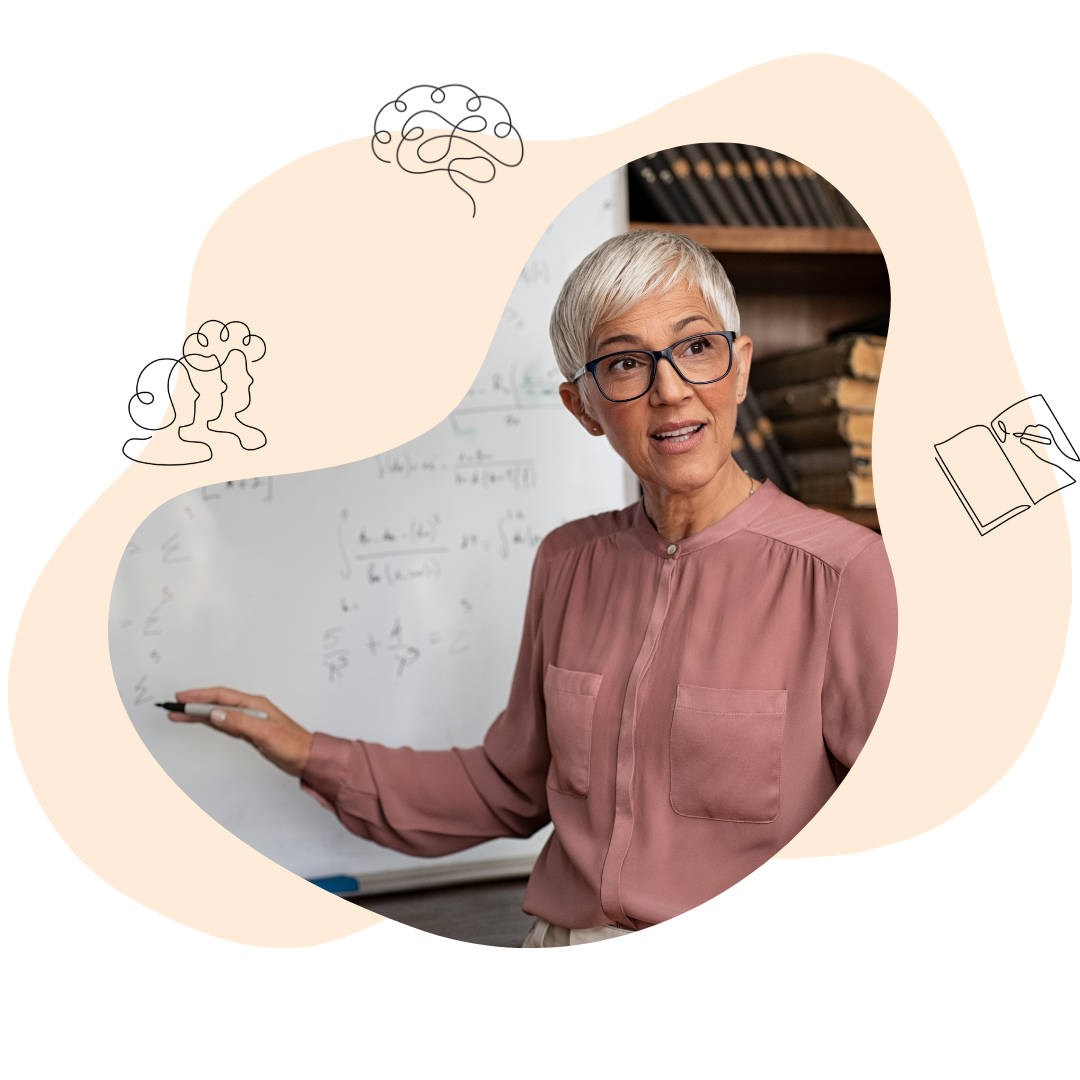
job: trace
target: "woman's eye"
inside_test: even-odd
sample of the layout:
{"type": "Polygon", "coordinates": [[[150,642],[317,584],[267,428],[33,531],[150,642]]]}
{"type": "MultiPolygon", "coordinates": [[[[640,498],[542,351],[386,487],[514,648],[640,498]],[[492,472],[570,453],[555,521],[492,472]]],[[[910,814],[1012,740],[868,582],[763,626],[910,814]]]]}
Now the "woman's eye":
{"type": "Polygon", "coordinates": [[[623,373],[635,370],[641,365],[641,359],[632,355],[628,355],[619,357],[613,360],[609,367],[609,371],[623,373]]]}

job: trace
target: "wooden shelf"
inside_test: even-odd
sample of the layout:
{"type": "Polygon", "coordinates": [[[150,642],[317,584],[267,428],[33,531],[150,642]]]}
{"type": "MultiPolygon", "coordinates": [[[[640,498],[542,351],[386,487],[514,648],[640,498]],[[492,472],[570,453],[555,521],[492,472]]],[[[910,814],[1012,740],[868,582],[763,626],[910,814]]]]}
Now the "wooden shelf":
{"type": "Polygon", "coordinates": [[[868,229],[848,228],[746,227],[696,225],[663,223],[631,222],[629,228],[683,233],[715,253],[822,254],[833,255],[880,255],[880,249],[873,234],[868,229]]]}
{"type": "Polygon", "coordinates": [[[755,341],[755,359],[762,360],[779,353],[819,343],[832,329],[878,314],[890,306],[890,284],[886,262],[871,231],[859,228],[749,227],[690,225],[633,221],[628,228],[683,233],[710,249],[719,258],[734,288],[742,315],[744,331],[755,341]]]}

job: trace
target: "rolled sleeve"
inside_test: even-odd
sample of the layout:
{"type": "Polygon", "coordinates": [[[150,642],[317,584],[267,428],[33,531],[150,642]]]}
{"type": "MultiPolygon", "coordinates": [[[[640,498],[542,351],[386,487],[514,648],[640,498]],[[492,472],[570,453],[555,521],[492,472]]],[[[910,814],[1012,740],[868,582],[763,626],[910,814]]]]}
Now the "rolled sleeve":
{"type": "MultiPolygon", "coordinates": [[[[300,778],[301,789],[315,798],[322,806],[332,810],[346,776],[350,774],[350,765],[354,766],[352,773],[357,773],[355,766],[362,763],[353,761],[353,742],[321,733],[315,733],[308,761],[300,778]]],[[[364,778],[357,775],[356,781],[362,783],[364,778]]],[[[369,770],[366,779],[370,780],[369,770]]]]}

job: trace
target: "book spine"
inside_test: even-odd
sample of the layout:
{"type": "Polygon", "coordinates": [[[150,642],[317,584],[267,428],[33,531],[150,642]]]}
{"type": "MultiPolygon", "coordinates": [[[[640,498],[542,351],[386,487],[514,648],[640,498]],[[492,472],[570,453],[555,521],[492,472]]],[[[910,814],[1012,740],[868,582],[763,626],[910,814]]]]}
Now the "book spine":
{"type": "Polygon", "coordinates": [[[817,227],[833,227],[833,223],[827,215],[823,214],[809,181],[805,167],[800,163],[791,159],[785,159],[786,170],[794,187],[798,192],[813,225],[817,227]]]}
{"type": "Polygon", "coordinates": [[[761,440],[752,423],[749,416],[744,407],[744,402],[737,405],[736,434],[742,443],[751,464],[745,469],[754,479],[761,480],[772,479],[764,454],[760,452],[761,446],[761,440]]]}
{"type": "Polygon", "coordinates": [[[838,198],[853,226],[857,228],[868,229],[869,227],[857,210],[846,197],[841,192],[837,191],[838,198]]]}
{"type": "Polygon", "coordinates": [[[736,176],[741,181],[743,188],[753,205],[762,225],[775,226],[779,224],[764,195],[756,182],[753,168],[749,162],[745,160],[737,144],[723,143],[725,153],[731,162],[736,176]]]}
{"type": "Polygon", "coordinates": [[[753,366],[751,370],[751,383],[755,393],[836,376],[846,376],[876,380],[880,374],[884,353],[884,339],[862,335],[852,335],[814,348],[774,357],[753,366]]]}
{"type": "Polygon", "coordinates": [[[830,473],[854,473],[861,476],[872,475],[872,461],[871,446],[867,444],[853,444],[855,445],[798,451],[787,455],[787,460],[800,482],[806,477],[830,473]]]}
{"type": "Polygon", "coordinates": [[[669,198],[676,208],[678,215],[676,222],[690,224],[702,224],[689,201],[683,193],[676,179],[661,154],[648,155],[646,160],[653,169],[669,198]]]}
{"type": "Polygon", "coordinates": [[[763,410],[752,389],[748,388],[744,404],[749,418],[762,442],[762,451],[768,458],[771,463],[773,472],[770,476],[781,490],[790,495],[796,492],[798,485],[798,480],[788,464],[784,453],[776,436],[772,420],[763,410]]]}
{"type": "Polygon", "coordinates": [[[776,215],[784,226],[794,227],[800,224],[793,215],[774,180],[769,162],[760,149],[754,146],[743,145],[742,150],[749,160],[758,181],[765,192],[776,215]]]}
{"type": "Polygon", "coordinates": [[[702,189],[715,208],[721,222],[725,225],[743,225],[743,220],[731,202],[721,182],[716,175],[714,166],[699,145],[686,145],[683,150],[693,169],[696,177],[702,189]]]}
{"type": "Polygon", "coordinates": [[[770,167],[775,184],[790,208],[798,224],[803,227],[811,227],[819,223],[807,209],[796,184],[789,170],[788,160],[774,151],[766,150],[765,155],[770,167]]]}
{"type": "Polygon", "coordinates": [[[760,226],[764,224],[757,214],[744,189],[742,182],[736,175],[734,166],[717,143],[702,144],[709,159],[712,163],[717,177],[741,215],[744,223],[751,226],[760,226]]]}
{"type": "Polygon", "coordinates": [[[822,178],[822,187],[833,202],[839,215],[846,221],[848,227],[859,228],[868,228],[867,224],[847,198],[836,188],[822,178]]]}
{"type": "Polygon", "coordinates": [[[823,188],[821,179],[815,172],[804,165],[799,164],[802,175],[802,179],[811,198],[815,201],[819,215],[828,227],[838,228],[843,227],[845,223],[838,211],[828,199],[823,188]]]}
{"type": "Polygon", "coordinates": [[[630,167],[651,200],[658,213],[658,220],[673,223],[678,223],[678,212],[650,164],[643,158],[633,161],[630,167]]]}
{"type": "Polygon", "coordinates": [[[850,409],[854,411],[872,411],[876,402],[877,382],[841,376],[804,383],[799,383],[760,392],[759,399],[760,406],[774,421],[831,411],[837,409],[850,409]]]}
{"type": "Polygon", "coordinates": [[[756,479],[762,478],[754,475],[756,465],[753,458],[737,425],[732,439],[731,454],[737,465],[746,473],[756,479]]]}
{"type": "Polygon", "coordinates": [[[852,227],[852,223],[845,212],[837,189],[828,181],[819,176],[822,193],[840,223],[840,227],[852,227]]]}
{"type": "Polygon", "coordinates": [[[702,223],[709,225],[718,225],[722,223],[699,185],[691,165],[687,158],[680,148],[673,148],[661,152],[669,165],[672,172],[702,223]]]}
{"type": "Polygon", "coordinates": [[[861,413],[851,413],[845,409],[833,413],[776,422],[774,426],[776,435],[784,449],[789,452],[859,443],[870,443],[872,439],[873,414],[861,413]]]}
{"type": "MultiPolygon", "coordinates": [[[[778,465],[776,459],[766,444],[765,437],[745,399],[737,408],[737,425],[746,443],[755,456],[758,468],[757,478],[768,479],[781,490],[790,494],[793,487],[785,473],[778,465]]],[[[769,430],[772,437],[771,426],[766,425],[769,430]]]]}

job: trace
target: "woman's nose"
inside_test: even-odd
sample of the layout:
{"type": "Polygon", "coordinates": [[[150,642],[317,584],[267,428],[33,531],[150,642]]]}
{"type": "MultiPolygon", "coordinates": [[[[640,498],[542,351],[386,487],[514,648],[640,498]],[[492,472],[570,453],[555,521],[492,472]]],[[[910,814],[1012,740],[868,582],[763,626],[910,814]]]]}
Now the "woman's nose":
{"type": "Polygon", "coordinates": [[[692,391],[689,385],[684,381],[671,363],[665,359],[659,359],[652,389],[652,396],[656,399],[658,404],[669,404],[680,401],[690,395],[692,391]]]}

